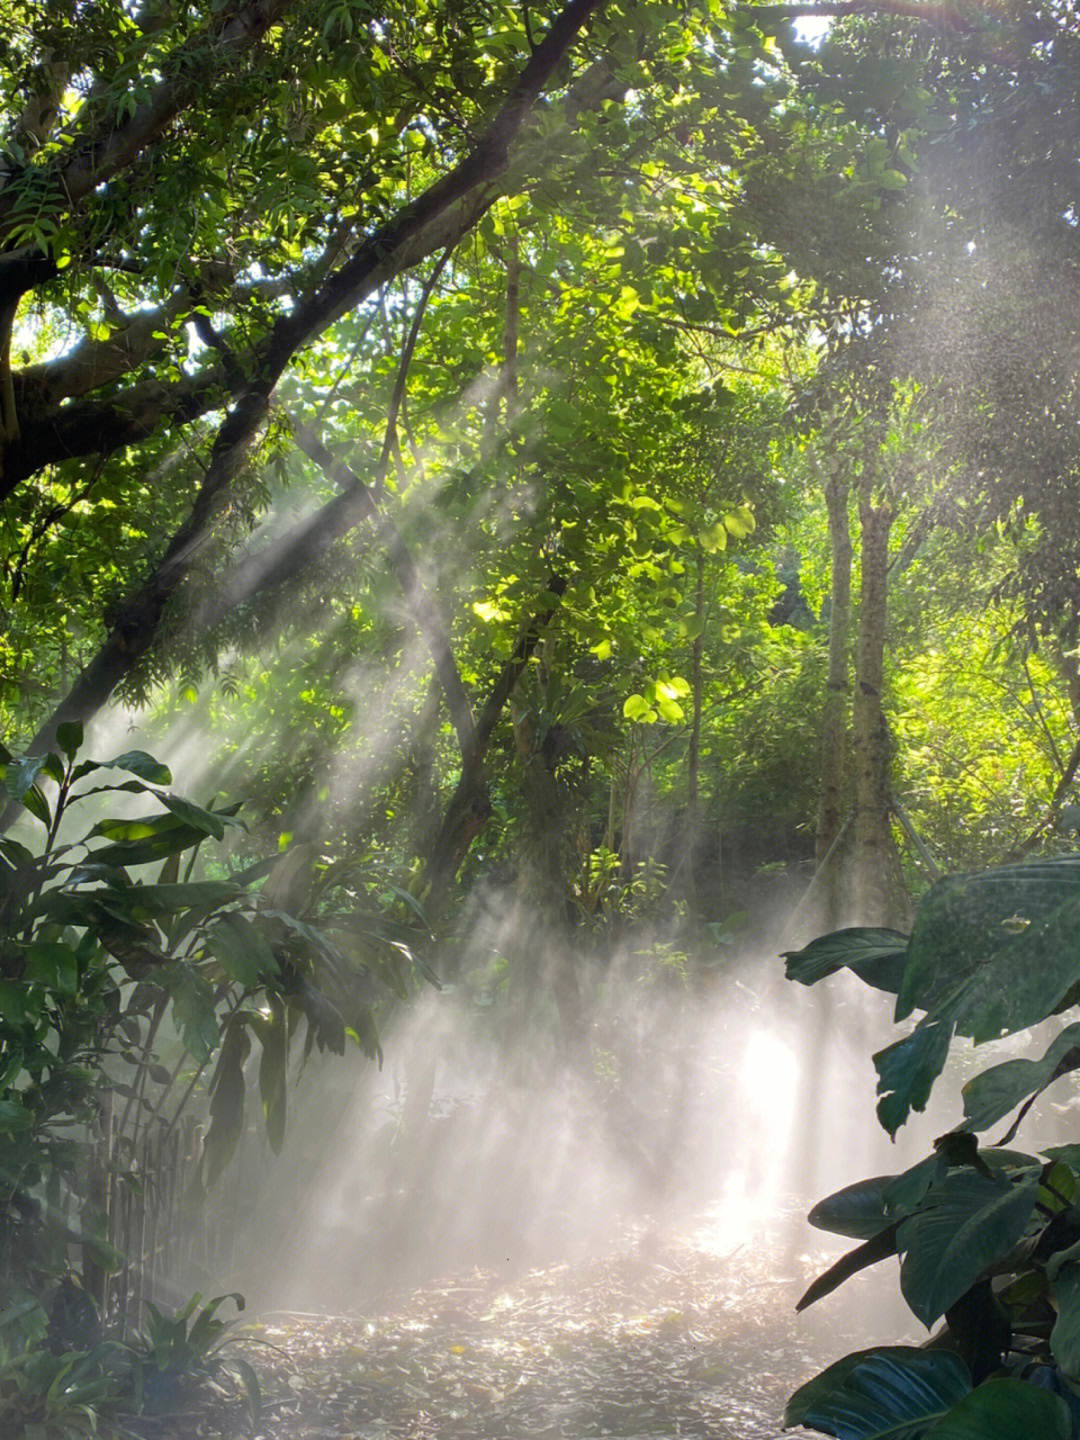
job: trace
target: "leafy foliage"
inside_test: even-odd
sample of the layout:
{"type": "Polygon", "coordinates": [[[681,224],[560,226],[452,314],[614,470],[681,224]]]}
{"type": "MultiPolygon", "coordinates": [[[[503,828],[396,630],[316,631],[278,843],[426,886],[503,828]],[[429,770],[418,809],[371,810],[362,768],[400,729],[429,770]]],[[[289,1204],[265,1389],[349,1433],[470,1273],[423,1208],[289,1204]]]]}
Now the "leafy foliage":
{"type": "MultiPolygon", "coordinates": [[[[1,1404],[28,1422],[123,1393],[146,1403],[200,1368],[209,1375],[226,1328],[214,1318],[217,1300],[195,1314],[198,1298],[173,1319],[151,1305],[142,1361],[134,1372],[123,1323],[130,1296],[152,1286],[154,1257],[142,1254],[140,1214],[158,1189],[145,1189],[141,1175],[193,1107],[209,1120],[197,1172],[172,1180],[211,1185],[226,1165],[244,1130],[248,1058],[257,1059],[258,1089],[270,1146],[280,1149],[286,1121],[288,1065],[294,1050],[344,1050],[348,1036],[371,1057],[380,1056],[374,1009],[381,995],[408,987],[412,967],[403,929],[361,910],[348,871],[325,867],[309,847],[230,879],[195,878],[199,848],[241,825],[234,806],[207,809],[171,792],[168,769],[138,750],[104,763],[80,758],[81,727],[69,724],[58,732],[58,751],[31,759],[0,755],[6,791],[46,834],[37,850],[11,837],[0,841],[4,881],[0,911],[0,1110],[1,1404]],[[74,814],[132,794],[150,813],[97,819],[79,842],[65,839],[74,814]]],[[[231,1367],[257,1404],[257,1385],[244,1361],[231,1367]]]]}
{"type": "MultiPolygon", "coordinates": [[[[1013,1059],[984,1070],[964,1085],[964,1123],[935,1142],[935,1153],[902,1174],[851,1185],[814,1207],[811,1223],[863,1241],[813,1284],[800,1305],[813,1304],[860,1269],[899,1254],[902,1294],[915,1315],[928,1327],[945,1317],[931,1350],[867,1352],[840,1362],[794,1396],[786,1420],[833,1435],[1021,1435],[1038,1426],[1064,1438],[1075,1434],[1080,1381],[1075,1254],[1080,1237],[1080,1153],[1075,1146],[1051,1147],[1038,1156],[979,1144],[977,1133],[1022,1106],[1003,1143],[1008,1144],[1031,1104],[1053,1081],[1080,1067],[1076,1024],[1061,1028],[1039,1060],[1013,1059]],[[925,1383],[932,1372],[944,1388],[925,1383]]],[[[906,947],[876,931],[848,929],[787,956],[789,976],[809,984],[843,966],[881,986],[883,959],[895,964],[882,987],[897,995],[897,1020],[923,1011],[911,1034],[877,1055],[880,1122],[893,1134],[912,1109],[923,1109],[957,1031],[981,1042],[1030,1027],[1074,1006],[1076,990],[1075,856],[942,879],[923,897],[906,947]]]]}

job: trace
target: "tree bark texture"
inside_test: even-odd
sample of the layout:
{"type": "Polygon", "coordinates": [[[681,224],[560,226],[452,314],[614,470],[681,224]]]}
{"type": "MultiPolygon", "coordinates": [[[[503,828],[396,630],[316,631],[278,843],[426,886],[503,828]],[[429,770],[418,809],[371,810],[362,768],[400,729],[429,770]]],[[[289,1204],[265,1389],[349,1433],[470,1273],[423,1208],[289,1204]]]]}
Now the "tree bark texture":
{"type": "MultiPolygon", "coordinates": [[[[831,474],[825,486],[831,556],[830,606],[828,665],[822,727],[820,803],[816,839],[816,860],[819,868],[827,861],[843,825],[846,749],[848,716],[852,546],[848,511],[849,485],[838,469],[831,474]]],[[[822,925],[831,930],[840,922],[842,867],[836,854],[829,861],[829,874],[822,877],[822,925]]]]}
{"type": "Polygon", "coordinates": [[[855,771],[855,819],[852,864],[852,922],[864,925],[902,925],[906,897],[892,833],[890,798],[891,741],[883,704],[884,658],[887,612],[888,545],[894,514],[890,505],[875,505],[870,497],[860,499],[861,559],[860,609],[852,724],[855,771]]]}

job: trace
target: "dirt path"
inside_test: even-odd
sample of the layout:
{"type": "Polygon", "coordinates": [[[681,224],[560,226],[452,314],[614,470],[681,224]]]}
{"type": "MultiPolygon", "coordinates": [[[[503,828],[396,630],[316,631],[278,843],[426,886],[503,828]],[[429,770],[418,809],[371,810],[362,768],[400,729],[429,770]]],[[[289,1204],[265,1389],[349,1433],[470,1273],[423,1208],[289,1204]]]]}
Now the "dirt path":
{"type": "Polygon", "coordinates": [[[258,1436],[265,1440],[539,1440],[583,1440],[587,1437],[709,1436],[714,1440],[774,1440],[790,1390],[849,1346],[835,1333],[824,1355],[792,1312],[804,1278],[777,1272],[777,1256],[743,1251],[727,1258],[708,1254],[689,1242],[651,1239],[627,1252],[582,1266],[536,1270],[511,1284],[480,1272],[399,1297],[377,1314],[353,1317],[269,1316],[253,1334],[275,1348],[251,1352],[263,1377],[265,1396],[258,1436]]]}

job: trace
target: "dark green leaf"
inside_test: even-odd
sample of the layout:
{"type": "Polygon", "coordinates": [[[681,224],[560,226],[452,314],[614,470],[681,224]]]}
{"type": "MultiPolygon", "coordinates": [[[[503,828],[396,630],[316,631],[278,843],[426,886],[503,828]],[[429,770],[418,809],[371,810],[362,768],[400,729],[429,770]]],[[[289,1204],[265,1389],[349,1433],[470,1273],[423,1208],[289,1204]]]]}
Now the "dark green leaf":
{"type": "Polygon", "coordinates": [[[796,1309],[799,1313],[832,1292],[856,1274],[872,1265],[897,1253],[896,1235],[897,1225],[894,1221],[886,1229],[881,1230],[855,1249],[846,1253],[810,1285],[797,1304],[796,1309]]]}
{"type": "Polygon", "coordinates": [[[299,988],[299,1002],[320,1051],[327,1049],[336,1054],[343,1054],[345,1049],[345,1025],[338,1010],[319,990],[306,979],[302,979],[299,988]]]}
{"type": "Polygon", "coordinates": [[[1051,1351],[1065,1375],[1075,1381],[1080,1379],[1080,1265],[1074,1261],[1063,1265],[1053,1277],[1053,1294],[1058,1313],[1051,1335],[1051,1351]]]}
{"type": "MultiPolygon", "coordinates": [[[[222,817],[181,797],[170,794],[161,794],[159,798],[169,811],[185,824],[210,836],[219,841],[224,837],[226,822],[222,817]]],[[[236,825],[240,823],[229,819],[228,823],[236,825]]]]}
{"type": "Polygon", "coordinates": [[[134,885],[122,888],[111,887],[97,893],[115,914],[139,920],[151,919],[186,909],[213,907],[231,902],[243,894],[241,888],[229,881],[192,881],[187,883],[134,885]]]}
{"type": "Polygon", "coordinates": [[[254,988],[268,976],[277,974],[278,966],[270,946],[260,931],[249,919],[238,913],[230,913],[222,917],[207,929],[207,942],[211,951],[229,976],[245,988],[254,988]]]}
{"type": "Polygon", "coordinates": [[[901,1256],[901,1289],[912,1311],[928,1328],[968,1290],[987,1267],[1011,1249],[1024,1232],[1038,1198],[1038,1176],[1013,1183],[965,1168],[951,1172],[929,1191],[919,1212],[902,1221],[896,1237],[901,1256]]]}
{"type": "Polygon", "coordinates": [[[216,1046],[220,1035],[216,1013],[213,989],[204,977],[185,964],[175,964],[167,977],[173,1001],[173,1014],[185,1046],[198,1062],[205,1061],[216,1046]]]}
{"type": "Polygon", "coordinates": [[[892,994],[898,994],[903,976],[909,937],[891,929],[860,927],[852,927],[820,937],[798,952],[785,952],[787,977],[806,985],[811,985],[845,967],[850,969],[868,984],[892,994]]]}
{"type": "Polygon", "coordinates": [[[948,1411],[971,1391],[971,1377],[963,1361],[954,1354],[902,1346],[864,1350],[845,1357],[799,1389],[789,1401],[784,1418],[785,1429],[800,1425],[843,1440],[921,1440],[948,1411]]]}
{"type": "Polygon", "coordinates": [[[70,947],[58,942],[37,941],[28,948],[26,966],[23,977],[26,982],[40,984],[60,995],[73,996],[78,991],[79,975],[77,956],[70,947]]]}
{"type": "Polygon", "coordinates": [[[103,762],[106,767],[123,769],[155,785],[166,786],[172,784],[172,776],[169,768],[145,752],[134,750],[125,753],[108,762],[103,762]]]}
{"type": "Polygon", "coordinates": [[[896,1217],[889,1215],[885,1198],[888,1187],[895,1182],[895,1177],[878,1177],[854,1183],[818,1202],[809,1213],[807,1221],[816,1228],[857,1239],[869,1239],[881,1232],[896,1217]]]}
{"type": "Polygon", "coordinates": [[[0,1133],[13,1133],[31,1129],[35,1123],[33,1113],[27,1108],[15,1101],[0,1099],[0,1133]]]}
{"type": "Polygon", "coordinates": [[[210,1110],[211,1121],[205,1143],[208,1185],[212,1185],[232,1156],[243,1132],[245,1100],[244,1064],[250,1049],[250,1037],[243,1019],[235,1016],[227,1027],[213,1077],[210,1110]]]}
{"type": "Polygon", "coordinates": [[[74,758],[83,743],[83,724],[78,721],[68,721],[60,724],[57,729],[56,740],[61,752],[70,760],[74,758]]]}
{"type": "Polygon", "coordinates": [[[944,1067],[952,1036],[952,1026],[945,1021],[923,1021],[910,1035],[874,1055],[874,1060],[879,1076],[877,1089],[882,1098],[876,1107],[880,1122],[891,1135],[904,1123],[911,1110],[922,1111],[925,1107],[935,1081],[944,1067]]]}
{"type": "Polygon", "coordinates": [[[1062,1397],[1020,1380],[1005,1378],[987,1380],[958,1402],[939,1422],[932,1431],[933,1440],[1034,1440],[1069,1440],[1073,1432],[1069,1409],[1062,1397]]]}
{"type": "Polygon", "coordinates": [[[1070,856],[967,875],[950,876],[935,885],[919,906],[897,1009],[898,1020],[919,1008],[933,1014],[945,1003],[957,1030],[980,1042],[1022,1029],[1045,1019],[1080,977],[1080,950],[1074,942],[1080,923],[1080,856],[1070,856]]]}
{"type": "Polygon", "coordinates": [[[1017,1059],[1007,1061],[982,1072],[963,1086],[964,1110],[968,1125],[975,1130],[985,1129],[1007,1114],[1030,1095],[1037,1095],[1061,1076],[1080,1067],[1080,1024],[1073,1024],[1062,1030],[1039,1060],[1017,1059]]]}

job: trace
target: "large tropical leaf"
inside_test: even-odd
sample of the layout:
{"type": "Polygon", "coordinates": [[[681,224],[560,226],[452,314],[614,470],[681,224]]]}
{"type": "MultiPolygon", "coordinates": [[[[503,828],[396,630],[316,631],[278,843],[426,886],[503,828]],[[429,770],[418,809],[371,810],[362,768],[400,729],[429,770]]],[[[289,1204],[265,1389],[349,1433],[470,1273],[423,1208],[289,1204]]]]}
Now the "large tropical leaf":
{"type": "Polygon", "coordinates": [[[908,951],[908,960],[898,998],[896,1016],[901,1020],[918,1007],[931,1015],[948,1014],[959,1032],[981,1042],[1034,1025],[1049,1015],[1080,978],[1080,950],[1074,941],[1080,925],[1080,856],[1074,855],[966,875],[949,876],[935,885],[920,904],[908,951]]]}
{"type": "Polygon", "coordinates": [[[867,1179],[848,1186],[816,1203],[807,1217],[810,1224],[822,1230],[862,1240],[871,1239],[888,1226],[892,1218],[887,1208],[886,1192],[898,1177],[887,1176],[867,1179]]]}
{"type": "Polygon", "coordinates": [[[1038,1175],[1014,1183],[966,1168],[952,1171],[928,1192],[922,1209],[899,1224],[897,1247],[902,1254],[901,1289],[912,1311],[928,1327],[965,1294],[989,1265],[1009,1251],[1024,1233],[1038,1195],[1038,1175]]]}
{"type": "Polygon", "coordinates": [[[897,1224],[893,1223],[842,1257],[815,1279],[798,1302],[796,1310],[800,1312],[832,1292],[847,1280],[864,1269],[897,1253],[897,1224]]]}
{"type": "Polygon", "coordinates": [[[864,927],[851,927],[818,938],[798,952],[784,952],[787,977],[809,986],[845,967],[850,969],[869,985],[895,995],[899,991],[904,972],[909,937],[891,929],[864,927]]]}
{"type": "Polygon", "coordinates": [[[1001,1378],[987,1381],[959,1401],[931,1430],[932,1440],[1034,1440],[1069,1440],[1073,1433],[1069,1409],[1062,1397],[1020,1380],[1001,1378]]]}
{"type": "Polygon", "coordinates": [[[784,1428],[800,1425],[843,1440],[921,1440],[973,1387],[965,1362],[953,1353],[895,1345],[856,1352],[840,1360],[795,1392],[785,1409],[784,1428]]]}
{"type": "Polygon", "coordinates": [[[880,1123],[893,1136],[912,1110],[921,1111],[925,1108],[934,1083],[944,1068],[952,1036],[952,1024],[941,1020],[924,1020],[910,1035],[874,1055],[874,1061],[879,1077],[877,1089],[881,1098],[876,1109],[880,1123]]]}
{"type": "Polygon", "coordinates": [[[963,1086],[964,1111],[968,1126],[974,1130],[984,1129],[993,1124],[1030,1096],[1034,1098],[1061,1076],[1080,1067],[1080,1024],[1071,1024],[1061,1031],[1039,1060],[1013,1059],[983,1071],[963,1086]]]}

